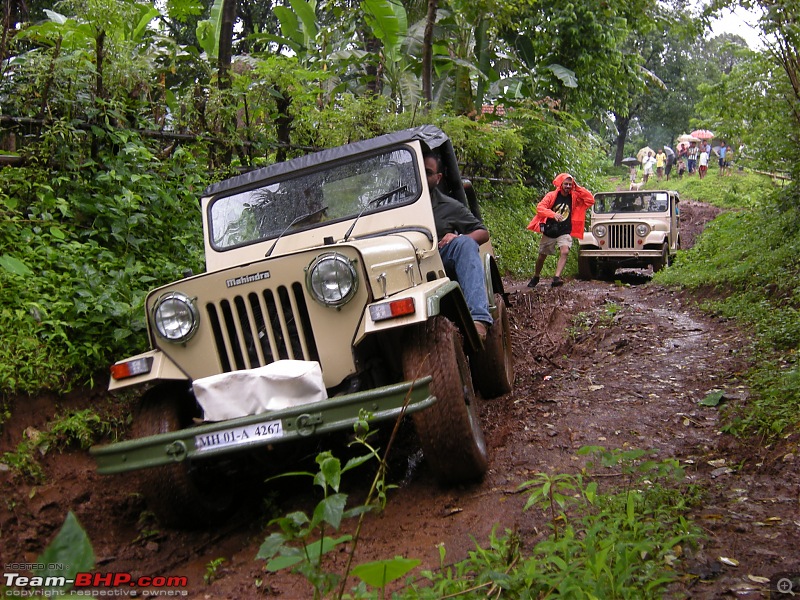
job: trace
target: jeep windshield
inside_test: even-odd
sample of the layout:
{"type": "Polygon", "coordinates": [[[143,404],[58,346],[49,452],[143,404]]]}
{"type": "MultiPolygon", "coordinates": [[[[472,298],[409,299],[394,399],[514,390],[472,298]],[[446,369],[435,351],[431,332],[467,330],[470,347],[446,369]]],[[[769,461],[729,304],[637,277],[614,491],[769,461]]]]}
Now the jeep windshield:
{"type": "Polygon", "coordinates": [[[211,243],[216,249],[223,250],[276,238],[290,231],[305,230],[355,218],[362,215],[413,202],[421,195],[421,179],[418,174],[414,155],[410,149],[401,148],[347,162],[327,164],[316,170],[306,170],[293,177],[265,181],[263,185],[216,199],[209,205],[209,216],[211,243]]]}
{"type": "Polygon", "coordinates": [[[593,212],[598,214],[617,213],[661,213],[667,211],[669,207],[668,194],[665,192],[621,193],[615,194],[597,194],[595,197],[595,203],[593,207],[593,212]]]}

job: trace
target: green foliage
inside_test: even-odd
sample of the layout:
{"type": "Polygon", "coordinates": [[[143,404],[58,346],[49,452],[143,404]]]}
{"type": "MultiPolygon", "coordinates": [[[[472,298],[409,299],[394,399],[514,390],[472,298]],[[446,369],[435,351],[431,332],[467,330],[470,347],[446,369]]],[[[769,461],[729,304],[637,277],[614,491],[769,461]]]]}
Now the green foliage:
{"type": "Polygon", "coordinates": [[[499,192],[490,200],[484,199],[481,203],[482,216],[491,234],[492,245],[501,268],[506,272],[519,276],[532,272],[538,251],[539,236],[525,228],[535,214],[535,207],[540,199],[534,195],[534,191],[523,185],[499,187],[499,192]]]}
{"type": "MultiPolygon", "coordinates": [[[[62,577],[66,579],[73,579],[77,573],[91,571],[95,565],[95,556],[90,540],[74,514],[70,510],[61,529],[54,539],[37,559],[36,563],[46,565],[46,568],[35,572],[35,576],[42,577],[46,582],[48,577],[62,577]]],[[[60,595],[74,586],[70,584],[62,587],[52,587],[42,588],[43,595],[60,595]]]]}
{"type": "Polygon", "coordinates": [[[86,450],[102,437],[110,433],[111,428],[108,422],[103,421],[99,415],[91,409],[86,409],[63,416],[50,423],[48,436],[49,440],[49,446],[59,449],[70,447],[78,447],[86,450]]]}
{"type": "MultiPolygon", "coordinates": [[[[704,179],[694,176],[685,176],[680,179],[673,176],[666,186],[679,192],[682,198],[697,200],[722,208],[733,209],[755,208],[761,205],[764,199],[773,193],[775,187],[769,176],[759,174],[749,170],[739,172],[734,164],[731,176],[720,177],[718,168],[713,161],[708,173],[704,179]]],[[[650,183],[648,187],[656,187],[656,184],[650,183]]]]}
{"type": "MultiPolygon", "coordinates": [[[[279,476],[308,476],[322,490],[323,496],[311,515],[297,511],[271,521],[269,525],[277,525],[280,530],[269,535],[259,549],[256,558],[267,560],[265,570],[273,572],[288,568],[304,576],[313,587],[315,599],[324,597],[339,587],[338,597],[342,597],[344,583],[349,572],[355,575],[364,583],[383,589],[389,583],[403,576],[420,562],[399,557],[358,565],[350,570],[357,543],[362,518],[365,514],[377,508],[383,508],[387,500],[386,492],[393,487],[385,482],[385,461],[368,441],[375,433],[369,429],[368,414],[362,413],[354,428],[355,436],[353,444],[365,447],[369,453],[350,459],[342,468],[340,460],[327,451],[316,456],[317,473],[303,472],[287,473],[279,476]],[[375,457],[380,464],[364,504],[346,510],[347,495],[339,491],[345,473],[362,465],[375,457]],[[322,558],[329,552],[346,543],[350,543],[348,563],[343,576],[327,570],[322,558]],[[336,537],[327,536],[328,528],[338,532],[344,520],[355,517],[359,519],[355,535],[346,534],[336,537]]],[[[385,453],[391,449],[391,439],[385,453]]]]}
{"type": "Polygon", "coordinates": [[[213,559],[206,564],[206,569],[203,578],[205,583],[209,585],[219,577],[219,568],[223,565],[226,560],[224,557],[220,557],[213,559]]]}
{"type": "Polygon", "coordinates": [[[337,532],[343,519],[360,513],[360,508],[355,511],[345,511],[347,496],[338,492],[342,474],[371,456],[360,457],[341,467],[341,462],[328,451],[318,455],[316,459],[319,469],[317,473],[301,472],[288,473],[281,476],[308,476],[322,489],[323,497],[310,516],[300,511],[294,512],[269,522],[279,527],[280,531],[270,534],[261,545],[255,558],[267,561],[265,570],[273,572],[288,568],[303,575],[313,586],[315,599],[323,597],[335,589],[339,582],[339,576],[324,569],[323,556],[340,545],[350,541],[353,536],[345,535],[334,538],[326,535],[327,526],[337,532]]]}
{"type": "Polygon", "coordinates": [[[512,531],[499,538],[493,533],[486,548],[479,547],[464,561],[435,573],[428,571],[423,574],[430,583],[424,587],[412,586],[403,598],[440,598],[450,594],[459,595],[480,590],[480,597],[493,597],[494,593],[515,597],[531,598],[555,594],[572,598],[661,598],[678,574],[675,569],[682,547],[699,539],[699,530],[686,521],[683,515],[698,498],[696,489],[682,483],[683,473],[674,460],[657,461],[650,453],[639,450],[608,450],[598,447],[586,447],[579,454],[594,454],[598,464],[588,463],[586,468],[609,470],[623,477],[627,484],[621,492],[604,493],[589,474],[539,474],[519,487],[528,494],[525,510],[541,507],[549,517],[552,535],[525,552],[518,536],[512,531]]]}
{"type": "Polygon", "coordinates": [[[722,75],[718,81],[706,83],[698,88],[703,100],[697,104],[697,110],[708,126],[719,136],[733,142],[734,151],[743,145],[744,153],[735,157],[738,163],[766,170],[783,171],[793,171],[797,151],[797,144],[793,137],[797,127],[797,119],[792,109],[792,100],[786,101],[795,95],[783,66],[775,62],[782,60],[781,56],[740,47],[733,47],[734,62],[722,75]]]}
{"type": "Polygon", "coordinates": [[[58,417],[48,424],[47,430],[41,431],[30,428],[25,431],[23,439],[12,452],[3,453],[2,461],[23,477],[35,481],[43,481],[44,472],[38,460],[38,456],[43,456],[51,450],[61,451],[69,447],[78,447],[86,450],[98,440],[112,431],[112,424],[103,420],[92,408],[63,415],[58,417]]]}
{"type": "Polygon", "coordinates": [[[422,562],[418,559],[407,559],[396,555],[393,559],[372,561],[372,562],[359,564],[352,569],[351,573],[369,586],[378,589],[384,589],[388,583],[399,579],[418,566],[422,562]]]}
{"type": "Polygon", "coordinates": [[[2,463],[11,468],[14,472],[28,480],[35,482],[40,482],[44,481],[45,476],[43,468],[37,459],[37,452],[40,433],[27,431],[25,439],[18,444],[14,451],[5,452],[2,457],[2,463]]]}
{"type": "MultiPolygon", "coordinates": [[[[102,165],[86,158],[72,174],[65,170],[80,162],[78,155],[67,158],[69,164],[56,167],[0,171],[0,217],[9,225],[0,229],[0,252],[6,259],[0,266],[0,322],[5,342],[0,352],[0,388],[8,392],[33,392],[43,389],[67,390],[77,378],[87,380],[99,369],[112,362],[111,358],[144,346],[143,301],[153,283],[177,279],[186,268],[197,270],[202,266],[201,222],[195,194],[205,185],[193,155],[179,148],[166,162],[158,159],[141,139],[117,130],[102,134],[109,144],[102,165]]],[[[32,161],[43,161],[51,142],[46,138],[41,145],[29,147],[32,161]]]]}

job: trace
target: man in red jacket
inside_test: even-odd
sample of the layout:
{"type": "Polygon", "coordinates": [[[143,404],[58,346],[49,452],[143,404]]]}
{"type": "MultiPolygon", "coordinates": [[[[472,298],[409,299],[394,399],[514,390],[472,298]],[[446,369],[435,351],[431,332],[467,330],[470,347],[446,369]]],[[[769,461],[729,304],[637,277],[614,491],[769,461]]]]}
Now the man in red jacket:
{"type": "Polygon", "coordinates": [[[566,263],[572,244],[572,238],[582,239],[584,234],[585,214],[587,209],[594,204],[594,195],[586,189],[576,184],[574,179],[569,173],[561,173],[552,181],[556,189],[546,194],[538,204],[536,215],[527,227],[530,231],[543,232],[534,274],[527,287],[535,287],[539,281],[541,271],[547,256],[553,254],[559,254],[554,279],[550,286],[555,287],[563,285],[561,274],[566,263]]]}

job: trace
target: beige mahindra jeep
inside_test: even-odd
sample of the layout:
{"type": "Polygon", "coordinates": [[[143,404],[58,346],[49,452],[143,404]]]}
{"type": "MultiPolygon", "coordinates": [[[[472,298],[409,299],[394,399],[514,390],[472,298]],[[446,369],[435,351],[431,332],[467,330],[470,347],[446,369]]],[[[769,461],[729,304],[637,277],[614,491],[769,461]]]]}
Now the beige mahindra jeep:
{"type": "Polygon", "coordinates": [[[646,190],[642,191],[622,191],[597,193],[590,215],[589,228],[580,242],[578,264],[580,278],[587,279],[613,276],[617,268],[646,268],[651,265],[655,273],[671,263],[680,246],[679,197],[678,192],[665,190],[646,190]]]}
{"type": "Polygon", "coordinates": [[[129,440],[91,448],[101,474],[139,471],[141,489],[153,511],[167,524],[196,524],[223,514],[232,499],[226,485],[247,453],[269,463],[272,449],[285,444],[309,445],[313,439],[336,431],[351,432],[360,415],[367,414],[372,423],[392,423],[403,414],[411,414],[427,463],[440,482],[451,483],[480,479],[487,469],[487,450],[477,415],[474,385],[485,398],[510,392],[514,377],[509,324],[502,283],[489,242],[482,246],[486,290],[494,322],[484,342],[477,333],[458,283],[447,278],[437,248],[437,237],[423,163],[423,151],[438,151],[445,167],[444,192],[478,211],[474,195],[462,182],[451,143],[439,128],[424,126],[320,152],[254,171],[210,186],[201,199],[206,255],[206,272],[157,288],[145,300],[151,350],[116,363],[111,369],[110,390],[138,387],[142,391],[129,440]]]}

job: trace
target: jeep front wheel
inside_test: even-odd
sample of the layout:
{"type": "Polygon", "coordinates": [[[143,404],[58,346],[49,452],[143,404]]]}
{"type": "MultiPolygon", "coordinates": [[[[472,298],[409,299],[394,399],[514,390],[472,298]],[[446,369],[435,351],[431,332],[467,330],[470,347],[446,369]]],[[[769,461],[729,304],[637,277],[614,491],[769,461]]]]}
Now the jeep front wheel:
{"type": "MultiPolygon", "coordinates": [[[[220,521],[229,514],[235,495],[225,481],[224,475],[203,465],[192,465],[187,460],[173,464],[143,469],[138,472],[140,490],[149,508],[163,525],[188,528],[197,527],[220,521]]],[[[189,384],[166,384],[151,390],[141,398],[132,426],[132,435],[137,438],[177,431],[191,425],[195,401],[186,389],[189,384]]]]}
{"type": "Polygon", "coordinates": [[[511,339],[510,323],[505,303],[501,294],[495,294],[494,299],[497,309],[493,324],[489,329],[484,345],[484,350],[476,353],[470,362],[475,384],[484,398],[496,398],[512,391],[514,380],[514,362],[511,339]]]}
{"type": "Polygon", "coordinates": [[[661,256],[653,261],[652,267],[654,273],[660,271],[669,264],[669,249],[666,241],[662,246],[661,252],[661,256]]]}
{"type": "Polygon", "coordinates": [[[438,316],[415,328],[408,337],[403,353],[403,368],[405,379],[411,380],[431,375],[430,391],[438,399],[430,408],[416,413],[413,417],[424,455],[438,481],[449,484],[478,480],[484,475],[488,467],[487,449],[479,422],[476,399],[469,369],[462,345],[462,337],[453,323],[442,316],[438,316]]]}
{"type": "Polygon", "coordinates": [[[598,270],[596,258],[579,256],[578,261],[578,278],[585,280],[590,280],[597,277],[598,270]]]}

